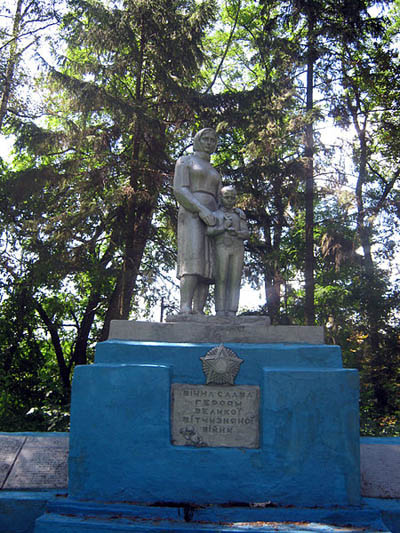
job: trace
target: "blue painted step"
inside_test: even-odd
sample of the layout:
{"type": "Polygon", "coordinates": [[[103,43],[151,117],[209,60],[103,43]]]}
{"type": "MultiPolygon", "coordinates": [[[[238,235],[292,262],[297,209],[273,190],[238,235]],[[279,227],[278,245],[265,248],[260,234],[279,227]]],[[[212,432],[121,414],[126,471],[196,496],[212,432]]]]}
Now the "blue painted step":
{"type": "Polygon", "coordinates": [[[141,523],[132,519],[112,517],[100,519],[89,517],[72,517],[49,514],[37,519],[35,532],[46,533],[79,533],[115,532],[167,533],[194,533],[198,532],[205,533],[242,533],[248,531],[254,532],[307,533],[369,533],[388,532],[389,530],[383,526],[378,528],[374,526],[371,528],[346,526],[342,527],[333,525],[309,522],[273,522],[233,523],[229,524],[179,523],[172,521],[143,520],[141,523]]]}
{"type": "Polygon", "coordinates": [[[53,499],[48,506],[48,513],[39,518],[36,523],[35,533],[94,533],[98,531],[139,532],[157,533],[166,532],[184,533],[197,532],[207,533],[230,532],[234,533],[246,531],[259,532],[267,531],[290,532],[371,532],[389,531],[383,524],[378,510],[367,506],[353,507],[305,508],[283,507],[257,507],[234,505],[228,506],[192,506],[167,505],[107,504],[84,502],[68,498],[66,499],[53,499]]]}

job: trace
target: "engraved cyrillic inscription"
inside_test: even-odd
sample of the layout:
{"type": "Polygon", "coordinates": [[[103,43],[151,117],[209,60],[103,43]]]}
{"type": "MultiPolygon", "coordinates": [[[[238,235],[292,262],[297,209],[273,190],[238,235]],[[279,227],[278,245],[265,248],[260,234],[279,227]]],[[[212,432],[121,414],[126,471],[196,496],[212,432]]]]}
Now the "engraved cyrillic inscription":
{"type": "Polygon", "coordinates": [[[214,447],[238,447],[255,448],[259,447],[259,403],[260,391],[258,386],[213,386],[182,384],[173,384],[171,389],[172,399],[171,419],[172,437],[172,444],[181,446],[187,445],[201,447],[207,446],[214,447]]]}
{"type": "Polygon", "coordinates": [[[68,453],[68,438],[60,437],[28,437],[20,453],[4,486],[4,489],[55,488],[63,488],[67,487],[67,479],[68,469],[67,465],[68,453]]]}
{"type": "Polygon", "coordinates": [[[2,487],[23,445],[27,437],[21,436],[16,436],[0,435],[0,486],[2,487]]]}

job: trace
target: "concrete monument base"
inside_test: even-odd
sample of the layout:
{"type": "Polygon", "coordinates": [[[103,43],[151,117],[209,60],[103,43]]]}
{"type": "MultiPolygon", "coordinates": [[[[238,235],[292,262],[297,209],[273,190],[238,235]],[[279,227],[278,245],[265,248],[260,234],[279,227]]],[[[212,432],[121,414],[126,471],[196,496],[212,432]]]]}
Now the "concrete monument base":
{"type": "MultiPolygon", "coordinates": [[[[221,509],[234,508],[236,514],[228,522],[248,522],[248,511],[268,510],[259,520],[277,522],[301,520],[321,522],[336,513],[338,523],[349,523],[350,512],[360,517],[360,473],[358,407],[358,375],[356,371],[342,368],[340,349],[336,346],[307,343],[236,343],[231,340],[235,333],[231,327],[229,337],[207,343],[183,343],[112,339],[97,346],[95,364],[77,367],[73,380],[69,465],[69,497],[63,502],[64,508],[48,506],[50,513],[37,521],[35,533],[77,531],[239,531],[241,526],[218,527],[221,509]],[[183,515],[169,528],[170,514],[178,511],[183,515]],[[119,522],[111,519],[122,502],[119,522]],[[279,509],[283,512],[274,519],[270,509],[279,509]],[[188,524],[195,511],[198,523],[188,524]],[[321,511],[321,515],[310,513],[313,506],[321,511]],[[197,512],[207,508],[207,518],[197,512]],[[161,519],[159,525],[153,523],[157,516],[161,519]],[[91,517],[97,521],[91,530],[91,517]],[[301,514],[291,515],[294,508],[301,514]]],[[[193,323],[184,323],[189,332],[195,330],[193,323]]],[[[255,531],[267,531],[260,528],[253,519],[255,531]]],[[[302,531],[282,528],[277,531],[302,531]]],[[[363,514],[364,525],[370,520],[363,514]]]]}
{"type": "Polygon", "coordinates": [[[109,339],[185,343],[218,343],[222,342],[247,343],[290,343],[323,344],[324,340],[323,328],[318,326],[271,326],[269,317],[243,316],[232,317],[228,319],[213,316],[191,315],[169,317],[169,321],[163,323],[116,320],[111,321],[109,339]]]}
{"type": "MultiPolygon", "coordinates": [[[[201,445],[197,446],[193,439],[188,440],[188,445],[173,445],[171,441],[171,386],[176,378],[173,366],[157,364],[101,364],[76,368],[73,392],[69,464],[69,493],[71,497],[87,500],[146,502],[185,502],[189,504],[272,501],[284,505],[358,505],[360,501],[358,415],[357,397],[358,377],[355,371],[339,369],[263,368],[257,379],[247,385],[258,385],[261,390],[258,436],[259,448],[244,447],[239,439],[237,447],[225,447],[225,434],[240,425],[246,429],[254,424],[241,396],[234,396],[234,387],[219,387],[220,391],[211,397],[195,396],[186,417],[182,417],[176,433],[195,433],[201,445]],[[204,445],[210,433],[219,435],[220,447],[204,445]]],[[[187,385],[187,394],[192,394],[193,388],[187,385]]]]}

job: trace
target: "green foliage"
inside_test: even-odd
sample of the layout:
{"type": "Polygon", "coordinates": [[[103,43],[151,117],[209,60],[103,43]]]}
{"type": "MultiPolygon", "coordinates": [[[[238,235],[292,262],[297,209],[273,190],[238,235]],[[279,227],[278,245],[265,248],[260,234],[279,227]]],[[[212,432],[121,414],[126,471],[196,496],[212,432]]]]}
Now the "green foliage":
{"type": "MultiPolygon", "coordinates": [[[[62,11],[61,28],[50,39],[55,56],[42,63],[35,90],[41,106],[21,108],[16,91],[9,94],[3,131],[15,135],[13,164],[0,161],[0,219],[1,223],[0,326],[0,430],[63,430],[67,428],[70,385],[74,365],[92,362],[96,341],[106,338],[110,319],[149,315],[157,307],[163,316],[177,307],[175,269],[177,206],[172,193],[173,162],[189,147],[191,133],[210,124],[220,133],[220,145],[213,161],[227,183],[235,184],[252,233],[246,251],[245,277],[253,286],[264,287],[267,299],[260,312],[270,315],[274,324],[304,324],[305,182],[304,130],[312,122],[317,127],[330,116],[336,125],[356,133],[347,150],[323,146],[314,134],[314,209],[315,309],[318,324],[326,325],[327,341],[342,346],[345,365],[359,369],[361,378],[361,417],[363,434],[399,435],[399,281],[388,274],[398,251],[397,225],[400,214],[399,167],[399,60],[391,41],[398,37],[398,7],[386,1],[385,16],[371,16],[373,3],[319,0],[290,2],[239,0],[214,1],[174,0],[128,0],[124,1],[70,0],[62,11]],[[304,68],[312,58],[317,103],[306,112],[304,68]]],[[[13,80],[15,90],[23,81],[19,55],[13,80]]],[[[0,58],[0,80],[5,79],[9,54],[0,58]]],[[[0,27],[0,38],[5,40],[7,31],[0,27]]],[[[32,1],[32,10],[44,4],[32,1]]]]}
{"type": "MultiPolygon", "coordinates": [[[[16,136],[14,165],[3,174],[0,195],[0,214],[3,230],[3,256],[5,301],[12,307],[17,284],[21,286],[26,303],[12,337],[2,336],[1,345],[11,347],[9,369],[3,369],[6,389],[2,419],[11,427],[15,427],[11,413],[16,413],[25,428],[62,428],[66,426],[71,376],[75,365],[91,362],[95,341],[107,337],[110,319],[129,317],[132,296],[155,294],[149,289],[160,270],[171,266],[173,252],[164,245],[174,242],[172,230],[170,177],[173,165],[168,155],[179,135],[175,135],[176,128],[194,116],[192,86],[203,61],[202,39],[215,10],[214,2],[187,1],[134,1],[107,4],[95,1],[71,1],[64,15],[54,65],[46,65],[38,84],[43,94],[43,115],[40,121],[15,115],[8,124],[16,136]],[[27,389],[24,398],[9,380],[34,388],[31,400],[27,389]],[[17,365],[29,355],[33,366],[28,371],[17,365]],[[19,410],[14,402],[22,403],[19,410]]],[[[4,317],[4,324],[13,320],[11,310],[4,317]]]]}

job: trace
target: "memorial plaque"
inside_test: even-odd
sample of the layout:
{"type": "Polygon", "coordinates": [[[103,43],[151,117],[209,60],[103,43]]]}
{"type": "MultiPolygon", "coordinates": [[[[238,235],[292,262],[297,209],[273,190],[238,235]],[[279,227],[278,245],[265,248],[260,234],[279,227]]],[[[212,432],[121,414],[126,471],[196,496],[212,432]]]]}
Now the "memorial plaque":
{"type": "Polygon", "coordinates": [[[259,406],[260,390],[258,386],[220,386],[181,384],[173,384],[171,390],[171,422],[172,444],[179,446],[216,447],[236,447],[259,448],[259,406]]]}
{"type": "Polygon", "coordinates": [[[0,435],[0,486],[2,487],[7,478],[16,459],[27,437],[21,436],[16,436],[0,435]]]}
{"type": "Polygon", "coordinates": [[[9,476],[3,488],[6,489],[29,489],[66,488],[68,483],[68,454],[69,442],[68,438],[62,437],[28,437],[20,452],[9,476]]]}

